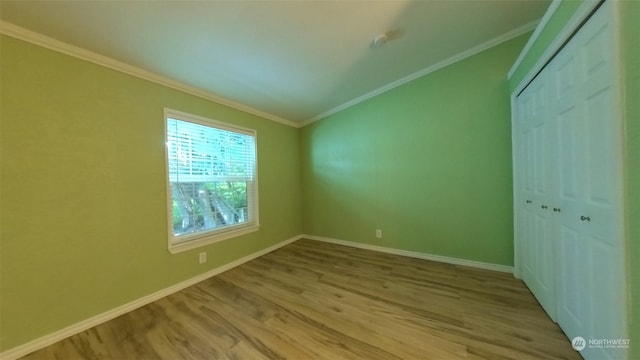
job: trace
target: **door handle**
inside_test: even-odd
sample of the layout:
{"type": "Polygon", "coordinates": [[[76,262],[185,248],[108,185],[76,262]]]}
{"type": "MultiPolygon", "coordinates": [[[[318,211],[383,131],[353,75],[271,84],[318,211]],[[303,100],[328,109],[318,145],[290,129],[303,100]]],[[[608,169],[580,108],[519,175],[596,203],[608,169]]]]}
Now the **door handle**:
{"type": "Polygon", "coordinates": [[[554,206],[553,211],[556,212],[561,212],[561,209],[559,208],[555,208],[554,206]]]}
{"type": "Polygon", "coordinates": [[[590,221],[590,217],[588,216],[580,216],[580,220],[583,221],[590,221]]]}
{"type": "Polygon", "coordinates": [[[549,207],[546,205],[542,205],[541,207],[542,209],[546,209],[549,207]]]}
{"type": "Polygon", "coordinates": [[[528,204],[532,203],[532,201],[530,200],[526,200],[527,205],[528,204]]]}

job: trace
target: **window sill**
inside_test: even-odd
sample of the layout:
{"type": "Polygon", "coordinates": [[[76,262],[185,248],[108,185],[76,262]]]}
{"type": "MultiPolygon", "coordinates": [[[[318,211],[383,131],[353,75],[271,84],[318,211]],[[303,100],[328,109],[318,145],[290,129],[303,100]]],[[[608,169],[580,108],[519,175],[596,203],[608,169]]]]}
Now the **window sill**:
{"type": "Polygon", "coordinates": [[[259,230],[259,224],[231,230],[206,236],[202,238],[188,241],[181,243],[172,244],[170,239],[168,250],[171,254],[175,254],[219,242],[257,231],[259,230]]]}

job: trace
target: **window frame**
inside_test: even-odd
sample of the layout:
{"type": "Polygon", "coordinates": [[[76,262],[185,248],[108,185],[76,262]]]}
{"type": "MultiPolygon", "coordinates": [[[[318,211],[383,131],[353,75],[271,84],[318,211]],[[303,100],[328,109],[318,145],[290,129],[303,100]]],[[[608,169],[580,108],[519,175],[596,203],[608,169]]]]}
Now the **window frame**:
{"type": "Polygon", "coordinates": [[[170,253],[177,253],[233,238],[259,230],[259,221],[258,166],[258,139],[256,130],[222,122],[204,117],[167,108],[164,108],[164,153],[166,200],[168,249],[170,253]],[[175,236],[173,226],[173,197],[170,179],[168,136],[168,119],[179,120],[213,128],[237,133],[252,136],[254,140],[255,154],[253,181],[247,184],[247,202],[248,212],[254,216],[249,216],[250,221],[245,223],[232,225],[185,235],[175,236]],[[249,197],[249,185],[253,186],[249,197]]]}

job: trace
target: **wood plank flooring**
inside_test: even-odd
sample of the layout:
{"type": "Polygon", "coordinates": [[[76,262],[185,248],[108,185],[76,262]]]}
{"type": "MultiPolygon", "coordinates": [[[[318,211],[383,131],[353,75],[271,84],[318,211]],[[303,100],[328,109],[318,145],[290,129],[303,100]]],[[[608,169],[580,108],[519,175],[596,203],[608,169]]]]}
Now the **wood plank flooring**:
{"type": "Polygon", "coordinates": [[[374,252],[307,240],[300,240],[276,251],[134,311],[29,355],[25,359],[306,359],[365,359],[369,360],[410,359],[518,359],[580,359],[559,327],[549,319],[523,283],[507,274],[374,252]]]}

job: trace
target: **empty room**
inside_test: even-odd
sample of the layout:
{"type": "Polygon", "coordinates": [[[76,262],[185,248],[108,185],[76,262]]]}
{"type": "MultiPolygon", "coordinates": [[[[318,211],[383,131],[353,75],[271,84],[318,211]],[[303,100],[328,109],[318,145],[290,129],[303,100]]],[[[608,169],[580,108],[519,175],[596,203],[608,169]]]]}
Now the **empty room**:
{"type": "Polygon", "coordinates": [[[640,0],[440,0],[156,1],[0,0],[0,359],[373,359],[514,359],[640,359],[640,39],[640,0]]]}

